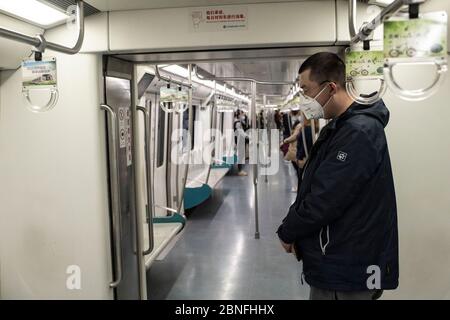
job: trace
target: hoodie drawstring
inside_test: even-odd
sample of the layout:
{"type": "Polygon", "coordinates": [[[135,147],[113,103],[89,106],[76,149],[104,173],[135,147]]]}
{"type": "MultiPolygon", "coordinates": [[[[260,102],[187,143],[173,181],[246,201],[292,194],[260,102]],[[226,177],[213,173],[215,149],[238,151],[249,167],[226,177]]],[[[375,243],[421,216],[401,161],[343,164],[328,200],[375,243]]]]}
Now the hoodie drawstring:
{"type": "Polygon", "coordinates": [[[325,255],[326,251],[326,247],[327,247],[330,241],[329,230],[329,226],[327,226],[327,241],[324,246],[322,240],[323,227],[321,230],[319,235],[320,245],[322,252],[323,255],[325,255]]]}

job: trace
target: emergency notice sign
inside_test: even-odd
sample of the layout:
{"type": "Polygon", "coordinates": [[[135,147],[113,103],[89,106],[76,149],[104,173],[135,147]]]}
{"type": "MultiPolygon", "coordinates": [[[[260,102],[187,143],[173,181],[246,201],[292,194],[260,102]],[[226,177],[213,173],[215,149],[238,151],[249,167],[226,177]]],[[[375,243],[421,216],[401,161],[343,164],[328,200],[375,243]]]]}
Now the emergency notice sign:
{"type": "Polygon", "coordinates": [[[248,8],[245,6],[226,6],[222,7],[195,8],[190,11],[191,23],[191,30],[194,32],[207,32],[222,31],[245,30],[248,28],[248,8]]]}

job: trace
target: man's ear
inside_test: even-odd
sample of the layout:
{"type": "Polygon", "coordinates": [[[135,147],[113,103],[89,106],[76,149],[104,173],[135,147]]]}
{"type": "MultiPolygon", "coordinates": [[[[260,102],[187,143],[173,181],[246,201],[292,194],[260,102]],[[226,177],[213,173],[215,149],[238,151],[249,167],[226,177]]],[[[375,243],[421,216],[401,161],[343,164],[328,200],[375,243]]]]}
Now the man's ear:
{"type": "Polygon", "coordinates": [[[328,92],[332,95],[335,95],[337,93],[338,89],[338,87],[336,83],[334,82],[330,82],[328,86],[329,86],[330,90],[330,92],[328,92]]]}

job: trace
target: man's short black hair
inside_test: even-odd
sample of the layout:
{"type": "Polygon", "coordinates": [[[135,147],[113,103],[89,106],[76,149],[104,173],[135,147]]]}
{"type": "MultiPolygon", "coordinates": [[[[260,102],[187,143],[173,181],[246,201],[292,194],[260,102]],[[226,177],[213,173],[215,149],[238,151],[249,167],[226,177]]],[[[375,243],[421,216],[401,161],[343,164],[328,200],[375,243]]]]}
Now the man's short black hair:
{"type": "Polygon", "coordinates": [[[310,80],[314,81],[320,84],[324,82],[329,81],[335,82],[341,86],[341,87],[345,87],[345,64],[339,56],[333,53],[327,52],[321,52],[313,55],[304,61],[299,70],[299,75],[305,71],[310,70],[310,80]]]}

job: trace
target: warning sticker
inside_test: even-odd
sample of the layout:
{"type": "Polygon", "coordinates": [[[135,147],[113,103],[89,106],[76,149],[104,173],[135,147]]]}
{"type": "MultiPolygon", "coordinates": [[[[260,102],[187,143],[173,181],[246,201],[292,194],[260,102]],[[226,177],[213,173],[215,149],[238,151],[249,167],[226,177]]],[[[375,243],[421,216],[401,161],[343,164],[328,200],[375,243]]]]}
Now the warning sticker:
{"type": "Polygon", "coordinates": [[[121,107],[118,109],[119,127],[119,144],[121,149],[126,147],[127,166],[130,166],[132,163],[132,145],[131,122],[131,113],[130,108],[126,107],[121,107]]]}
{"type": "Polygon", "coordinates": [[[128,108],[119,108],[118,114],[119,118],[119,134],[120,148],[125,148],[126,146],[127,137],[126,124],[126,118],[125,120],[126,113],[126,109],[128,108]]]}
{"type": "Polygon", "coordinates": [[[127,166],[130,166],[132,163],[132,147],[131,149],[132,144],[131,125],[131,112],[129,108],[127,108],[126,111],[126,117],[125,115],[126,123],[125,127],[126,131],[126,146],[127,162],[127,166]]]}
{"type": "Polygon", "coordinates": [[[212,32],[223,31],[246,30],[248,29],[248,10],[246,6],[226,6],[220,7],[197,8],[190,11],[190,29],[194,32],[212,32]]]}

